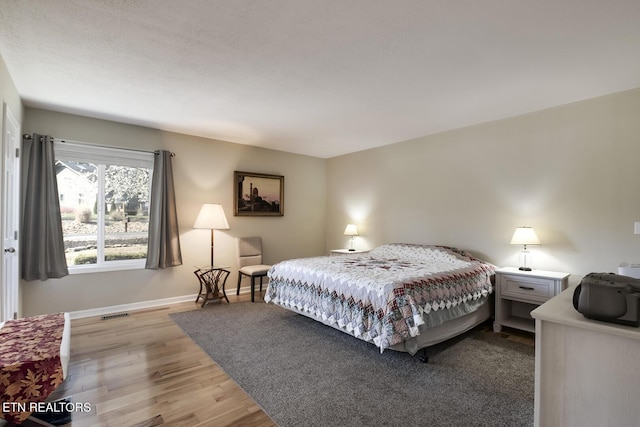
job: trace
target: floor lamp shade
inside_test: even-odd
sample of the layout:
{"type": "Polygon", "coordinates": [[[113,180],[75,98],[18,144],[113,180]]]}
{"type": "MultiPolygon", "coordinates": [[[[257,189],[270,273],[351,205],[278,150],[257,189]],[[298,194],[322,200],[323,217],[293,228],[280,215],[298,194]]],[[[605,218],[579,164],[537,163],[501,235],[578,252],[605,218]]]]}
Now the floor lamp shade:
{"type": "Polygon", "coordinates": [[[197,229],[229,229],[229,225],[224,212],[222,205],[218,204],[204,204],[201,208],[193,227],[197,229]]]}
{"type": "Polygon", "coordinates": [[[203,204],[194,224],[193,228],[198,229],[207,229],[211,230],[211,259],[210,257],[211,266],[214,266],[214,230],[221,230],[230,228],[223,209],[222,205],[218,204],[203,204]]]}

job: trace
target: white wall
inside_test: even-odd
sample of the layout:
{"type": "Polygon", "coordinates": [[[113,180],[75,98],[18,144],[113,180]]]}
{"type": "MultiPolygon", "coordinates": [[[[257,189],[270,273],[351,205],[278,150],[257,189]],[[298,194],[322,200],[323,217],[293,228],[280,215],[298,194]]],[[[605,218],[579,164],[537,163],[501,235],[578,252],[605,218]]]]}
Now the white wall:
{"type": "Polygon", "coordinates": [[[509,244],[514,229],[521,225],[533,226],[542,242],[542,246],[532,247],[534,268],[570,272],[574,283],[591,271],[616,271],[620,261],[640,261],[640,235],[633,235],[633,223],[640,220],[640,91],[638,89],[521,116],[479,125],[330,159],[328,163],[327,244],[329,248],[347,247],[347,238],[342,233],[347,222],[357,223],[362,236],[356,239],[358,247],[369,248],[388,242],[406,242],[451,245],[466,249],[499,266],[517,266],[519,248],[509,244]]]}
{"type": "Polygon", "coordinates": [[[173,164],[183,259],[183,266],[157,271],[141,270],[73,275],[64,278],[21,283],[24,315],[32,315],[51,312],[83,310],[193,294],[198,290],[197,280],[193,273],[196,265],[209,265],[210,231],[191,228],[202,203],[222,203],[230,225],[229,230],[215,232],[216,264],[231,266],[232,274],[227,282],[227,291],[234,293],[237,279],[234,236],[262,235],[266,264],[290,258],[325,254],[325,233],[326,161],[321,159],[140,127],[37,109],[26,108],[23,129],[28,133],[35,132],[61,138],[102,145],[150,150],[166,149],[175,153],[173,164]],[[233,174],[234,170],[285,175],[284,217],[233,217],[233,174]]]}
{"type": "MultiPolygon", "coordinates": [[[[4,147],[3,145],[5,129],[4,128],[4,108],[8,108],[19,123],[21,123],[23,114],[23,106],[16,88],[7,68],[2,56],[0,56],[0,155],[4,159],[4,147]]],[[[0,161],[0,189],[4,189],[4,160],[0,161]]],[[[4,224],[4,200],[0,195],[0,224],[4,224]]],[[[0,262],[0,278],[3,277],[3,263],[0,262]]],[[[19,299],[21,299],[20,291],[19,293],[19,299]]],[[[21,315],[20,311],[18,314],[21,315]]]]}
{"type": "MultiPolygon", "coordinates": [[[[22,122],[23,106],[13,81],[6,67],[6,65],[1,55],[0,58],[0,105],[7,104],[18,122],[22,122]]],[[[0,127],[4,125],[0,122],[0,127]]]]}

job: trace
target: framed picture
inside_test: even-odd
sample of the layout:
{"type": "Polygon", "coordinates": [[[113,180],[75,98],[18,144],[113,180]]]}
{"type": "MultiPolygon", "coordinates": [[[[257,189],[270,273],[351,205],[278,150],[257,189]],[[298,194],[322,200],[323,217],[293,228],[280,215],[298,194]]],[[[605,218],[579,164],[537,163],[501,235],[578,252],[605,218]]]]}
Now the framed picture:
{"type": "Polygon", "coordinates": [[[234,173],[234,216],[283,216],[284,180],[284,176],[236,171],[234,173]]]}

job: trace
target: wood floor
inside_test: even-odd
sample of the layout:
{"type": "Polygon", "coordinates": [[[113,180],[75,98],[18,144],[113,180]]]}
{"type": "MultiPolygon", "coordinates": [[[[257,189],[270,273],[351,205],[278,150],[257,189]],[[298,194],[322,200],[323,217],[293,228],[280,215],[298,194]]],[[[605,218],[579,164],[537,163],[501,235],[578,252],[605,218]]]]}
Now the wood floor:
{"type": "MultiPolygon", "coordinates": [[[[71,357],[68,377],[52,398],[72,397],[73,402],[91,403],[90,413],[75,412],[70,426],[132,426],[139,427],[167,425],[174,426],[275,426],[274,422],[169,318],[169,313],[199,309],[199,305],[190,302],[155,309],[130,312],[129,316],[102,321],[100,317],[72,320],[71,357]]],[[[230,302],[249,301],[249,295],[229,296],[230,302]]]]}
{"type": "MultiPolygon", "coordinates": [[[[75,412],[71,423],[65,426],[130,426],[134,427],[159,426],[275,426],[274,422],[170,319],[169,313],[199,309],[199,305],[189,302],[149,310],[133,311],[126,317],[102,320],[98,317],[74,320],[72,326],[71,344],[72,352],[68,378],[51,397],[55,399],[71,396],[73,403],[90,403],[90,412],[75,412]]],[[[534,346],[534,335],[506,329],[501,336],[534,346]]],[[[229,296],[230,302],[249,301],[251,297],[245,295],[229,296]]],[[[481,327],[492,328],[489,323],[481,327]]],[[[262,300],[256,294],[256,301],[262,300]]]]}

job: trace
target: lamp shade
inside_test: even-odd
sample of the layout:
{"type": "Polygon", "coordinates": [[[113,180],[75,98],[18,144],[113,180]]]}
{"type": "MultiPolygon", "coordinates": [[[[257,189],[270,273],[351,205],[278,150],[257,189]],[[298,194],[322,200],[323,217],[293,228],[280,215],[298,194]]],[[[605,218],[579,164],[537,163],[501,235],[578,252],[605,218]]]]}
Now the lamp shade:
{"type": "Polygon", "coordinates": [[[529,227],[518,227],[515,231],[511,240],[510,244],[515,245],[540,245],[540,242],[533,228],[529,227]]]}
{"type": "Polygon", "coordinates": [[[209,229],[213,230],[229,229],[229,225],[226,218],[222,205],[218,204],[203,204],[194,224],[193,228],[200,229],[209,229]]]}
{"type": "Polygon", "coordinates": [[[345,229],[344,231],[344,235],[349,236],[358,236],[358,233],[356,225],[352,224],[348,224],[345,229]]]}

